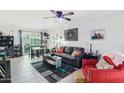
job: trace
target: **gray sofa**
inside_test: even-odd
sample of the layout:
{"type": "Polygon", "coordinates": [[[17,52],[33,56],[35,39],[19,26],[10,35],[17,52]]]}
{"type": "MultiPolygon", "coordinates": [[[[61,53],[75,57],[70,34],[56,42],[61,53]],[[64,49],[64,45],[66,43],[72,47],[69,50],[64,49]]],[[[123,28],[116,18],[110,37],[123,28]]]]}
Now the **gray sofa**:
{"type": "Polygon", "coordinates": [[[63,47],[64,51],[64,53],[54,53],[54,55],[62,57],[62,62],[77,68],[81,68],[82,64],[82,60],[84,56],[85,52],[84,53],[84,48],[78,47],[69,47],[65,46],[67,47],[63,47]],[[74,51],[77,49],[79,49],[81,51],[81,55],[79,56],[75,56],[75,57],[71,55],[73,52],[74,51]]]}

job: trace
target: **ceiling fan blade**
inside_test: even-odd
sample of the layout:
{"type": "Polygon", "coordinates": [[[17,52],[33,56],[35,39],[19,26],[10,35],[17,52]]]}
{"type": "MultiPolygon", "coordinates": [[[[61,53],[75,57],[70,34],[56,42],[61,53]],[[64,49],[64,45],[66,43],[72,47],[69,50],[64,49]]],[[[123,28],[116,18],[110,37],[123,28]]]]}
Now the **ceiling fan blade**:
{"type": "Polygon", "coordinates": [[[67,13],[62,14],[65,16],[74,15],[74,12],[69,12],[67,13]]]}
{"type": "Polygon", "coordinates": [[[53,14],[57,15],[56,11],[54,10],[50,10],[53,14]]]}
{"type": "Polygon", "coordinates": [[[43,19],[54,18],[56,18],[56,16],[53,16],[49,17],[43,17],[43,19]]]}
{"type": "Polygon", "coordinates": [[[65,20],[70,21],[72,20],[69,18],[64,17],[65,20]]]}

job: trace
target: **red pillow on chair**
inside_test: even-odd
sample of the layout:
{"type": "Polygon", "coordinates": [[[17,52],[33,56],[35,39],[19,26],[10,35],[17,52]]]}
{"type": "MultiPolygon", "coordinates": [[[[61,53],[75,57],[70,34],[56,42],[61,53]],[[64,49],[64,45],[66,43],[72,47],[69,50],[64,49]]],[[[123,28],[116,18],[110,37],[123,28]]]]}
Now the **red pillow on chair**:
{"type": "Polygon", "coordinates": [[[124,69],[124,62],[121,63],[123,64],[119,64],[117,68],[121,70],[124,69]]]}
{"type": "Polygon", "coordinates": [[[115,66],[115,65],[110,57],[106,56],[103,56],[103,59],[108,63],[111,65],[115,66]]]}
{"type": "Polygon", "coordinates": [[[117,68],[120,70],[122,70],[124,68],[122,64],[119,64],[117,68]]]}

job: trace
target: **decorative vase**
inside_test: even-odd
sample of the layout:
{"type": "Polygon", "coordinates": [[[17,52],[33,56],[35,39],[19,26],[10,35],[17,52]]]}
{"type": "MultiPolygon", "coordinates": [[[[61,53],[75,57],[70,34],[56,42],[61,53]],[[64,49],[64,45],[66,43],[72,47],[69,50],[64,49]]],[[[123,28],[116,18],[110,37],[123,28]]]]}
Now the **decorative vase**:
{"type": "Polygon", "coordinates": [[[90,52],[92,55],[92,44],[90,44],[90,52]]]}

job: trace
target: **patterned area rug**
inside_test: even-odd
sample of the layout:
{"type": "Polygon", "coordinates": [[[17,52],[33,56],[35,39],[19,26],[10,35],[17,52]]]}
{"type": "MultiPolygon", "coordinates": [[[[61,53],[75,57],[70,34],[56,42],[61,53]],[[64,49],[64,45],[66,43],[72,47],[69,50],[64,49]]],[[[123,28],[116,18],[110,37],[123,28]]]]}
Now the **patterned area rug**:
{"type": "Polygon", "coordinates": [[[55,83],[61,80],[66,77],[72,73],[78,69],[76,68],[75,68],[66,64],[62,63],[62,66],[61,67],[57,69],[51,68],[44,64],[42,63],[44,62],[35,62],[30,64],[46,79],[51,83],[55,83]]]}

